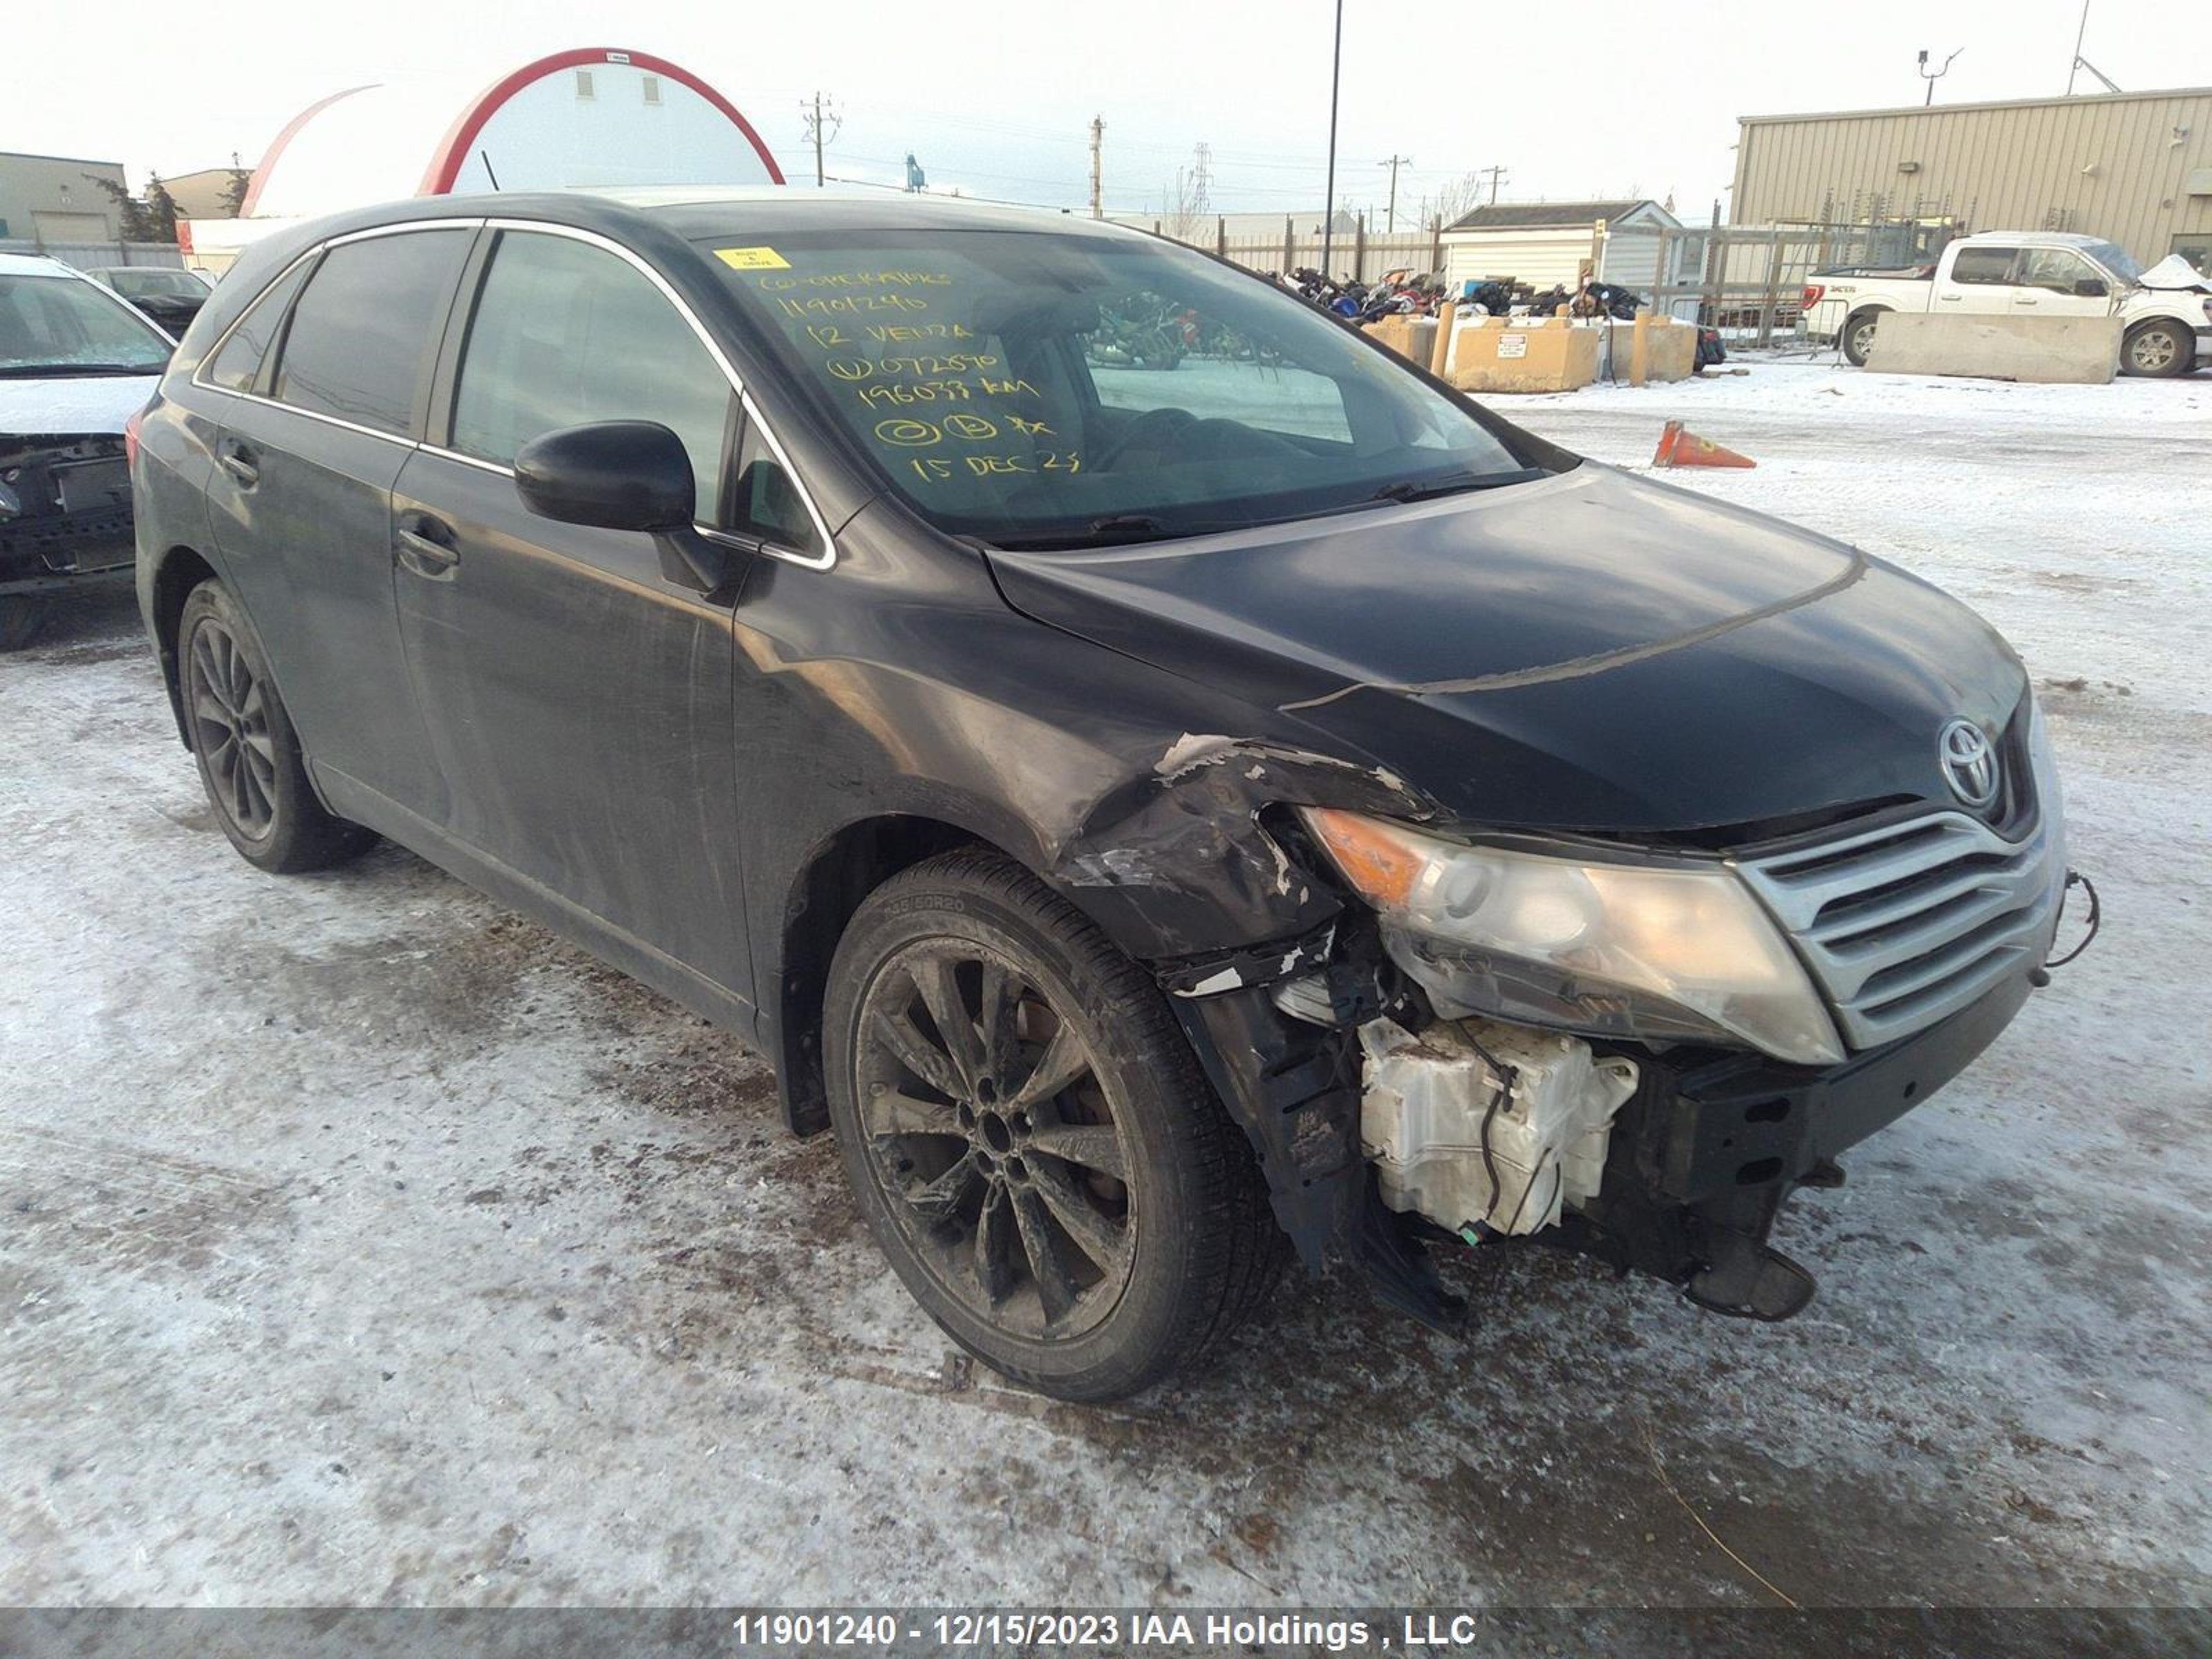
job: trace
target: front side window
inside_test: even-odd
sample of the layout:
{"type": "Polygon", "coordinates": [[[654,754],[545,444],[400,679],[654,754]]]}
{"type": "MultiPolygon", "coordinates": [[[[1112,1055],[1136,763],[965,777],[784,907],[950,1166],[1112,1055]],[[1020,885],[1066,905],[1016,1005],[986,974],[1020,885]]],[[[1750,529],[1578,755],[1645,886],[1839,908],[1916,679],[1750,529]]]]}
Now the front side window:
{"type": "Polygon", "coordinates": [[[1188,251],[1146,238],[1058,230],[816,231],[708,242],[781,379],[826,410],[854,450],[920,514],[943,529],[1000,542],[1054,543],[1188,533],[1360,507],[1397,492],[1482,487],[1533,477],[1510,427],[1490,424],[1292,296],[1188,251]]]}
{"type": "Polygon", "coordinates": [[[602,420],[657,421],[678,433],[692,460],[701,520],[716,522],[725,436],[734,400],[728,379],[675,307],[640,270],[611,252],[568,237],[507,231],[494,252],[475,309],[454,398],[451,447],[461,453],[508,465],[522,445],[550,430],[602,420]]]}
{"type": "Polygon", "coordinates": [[[1961,249],[1954,262],[1951,279],[1960,284],[1998,285],[2008,283],[2018,249],[1977,246],[1961,249]]]}
{"type": "Polygon", "coordinates": [[[278,402],[396,435],[410,434],[453,290],[474,232],[459,228],[404,232],[339,243],[324,255],[292,311],[270,393],[278,402]]]}
{"type": "Polygon", "coordinates": [[[278,330],[292,295],[297,292],[313,262],[303,259],[283,275],[255,301],[209,362],[204,377],[210,383],[233,392],[246,392],[253,390],[263,362],[278,330]]]}
{"type": "Polygon", "coordinates": [[[163,368],[173,349],[172,343],[131,309],[88,281],[73,276],[0,276],[0,378],[155,374],[163,368]]]}
{"type": "Polygon", "coordinates": [[[2067,249],[2032,249],[2026,252],[2019,281],[2022,285],[2045,289],[2064,295],[2074,295],[2081,283],[2100,279],[2100,274],[2083,258],[2067,249]]]}

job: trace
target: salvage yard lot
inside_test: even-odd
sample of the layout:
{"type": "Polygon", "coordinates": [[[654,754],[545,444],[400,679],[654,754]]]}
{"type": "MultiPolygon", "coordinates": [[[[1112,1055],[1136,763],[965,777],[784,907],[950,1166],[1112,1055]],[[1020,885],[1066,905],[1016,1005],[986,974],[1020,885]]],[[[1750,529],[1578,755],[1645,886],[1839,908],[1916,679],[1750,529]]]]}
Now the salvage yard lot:
{"type": "Polygon", "coordinates": [[[1824,365],[1763,364],[1741,379],[1500,403],[1506,415],[1601,459],[1641,465],[1670,416],[1761,463],[1675,480],[1843,536],[1947,586],[2008,634],[2042,688],[2069,795],[2075,858],[2104,890],[2105,934],[1943,1097],[1848,1156],[1849,1186],[1796,1199],[1776,1237],[1823,1285],[1805,1316],[1771,1328],[1697,1316],[1663,1287],[1536,1252],[1451,1264],[1484,1323],[1465,1341],[1431,1334],[1337,1285],[1291,1283],[1211,1373],[1121,1407],[1083,1410],[1031,1398],[957,1362],[862,1234],[827,1142],[783,1136],[765,1068],[737,1043],[393,848],[333,875],[274,880],[240,861],[211,823],[127,602],[81,609],[0,671],[0,896],[9,980],[0,1018],[0,1597],[9,1602],[1358,1601],[1771,1605],[1770,1584],[1803,1604],[2200,1602],[2212,1593],[2205,1179],[2212,1170],[2212,675],[2206,667],[2212,379],[2069,389],[1883,379],[1824,365]]]}

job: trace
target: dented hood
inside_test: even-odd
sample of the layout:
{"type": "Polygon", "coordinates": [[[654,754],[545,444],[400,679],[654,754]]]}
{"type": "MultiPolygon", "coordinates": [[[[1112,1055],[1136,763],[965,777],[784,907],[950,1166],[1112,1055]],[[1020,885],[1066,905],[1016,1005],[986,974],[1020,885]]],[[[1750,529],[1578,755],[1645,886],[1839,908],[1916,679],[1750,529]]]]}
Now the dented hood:
{"type": "Polygon", "coordinates": [[[2136,280],[2142,288],[2160,290],[2191,290],[2212,293],[2212,281],[2198,271],[2179,253],[2169,255],[2141,273],[2136,280]]]}
{"type": "Polygon", "coordinates": [[[1298,740],[1393,770],[1454,819],[1504,826],[1633,833],[1748,824],[1896,796],[1948,799],[1936,754],[1938,731],[1960,714],[2002,729],[2025,687],[2017,659],[1984,623],[1938,591],[1839,543],[1711,500],[1589,463],[1545,481],[1405,507],[1162,544],[1096,552],[990,552],[1008,602],[1034,618],[1215,688],[1268,714],[1271,738],[1298,740]]]}

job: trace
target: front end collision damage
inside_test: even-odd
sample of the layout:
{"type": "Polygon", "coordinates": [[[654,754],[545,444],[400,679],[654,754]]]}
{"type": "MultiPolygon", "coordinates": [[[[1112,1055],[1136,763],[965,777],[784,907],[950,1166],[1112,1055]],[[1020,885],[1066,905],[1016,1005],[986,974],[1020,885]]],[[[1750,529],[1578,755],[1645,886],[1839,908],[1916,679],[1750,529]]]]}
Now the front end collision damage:
{"type": "Polygon", "coordinates": [[[1797,1188],[1840,1185],[1836,1155],[1886,1125],[1961,1071],[2008,1024],[2036,981],[2025,974],[1917,1035],[1826,1067],[1785,1063],[1735,1048],[1592,1039],[1480,1018],[1443,1018],[1420,984],[1394,961],[1371,911],[1348,896],[1287,805],[1326,800],[1419,823],[1437,811],[1390,773],[1267,744],[1186,737],[1161,757],[1150,777],[1096,811],[1052,873],[1096,914],[1127,905],[1165,939],[1224,938],[1224,905],[1258,942],[1149,961],[1218,1093],[1248,1134],[1268,1183],[1277,1218],[1310,1271],[1344,1261],[1389,1304],[1443,1329],[1464,1322],[1465,1304],[1443,1288],[1426,1245],[1529,1243],[1581,1254],[1678,1285],[1693,1306],[1738,1317],[1784,1320],[1812,1299],[1812,1276],[1766,1243],[1783,1205],[1797,1188]]]}

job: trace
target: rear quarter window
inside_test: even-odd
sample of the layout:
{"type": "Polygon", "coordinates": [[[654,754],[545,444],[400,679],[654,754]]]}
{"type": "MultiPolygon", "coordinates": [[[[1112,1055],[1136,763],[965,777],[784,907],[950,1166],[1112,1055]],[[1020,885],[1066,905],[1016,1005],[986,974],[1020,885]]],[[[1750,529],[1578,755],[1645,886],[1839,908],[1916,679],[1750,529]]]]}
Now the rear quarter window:
{"type": "Polygon", "coordinates": [[[204,378],[210,384],[238,393],[253,391],[263,364],[291,299],[298,291],[313,262],[305,258],[283,273],[249,307],[210,360],[204,378]]]}
{"type": "Polygon", "coordinates": [[[396,435],[411,435],[435,348],[473,230],[459,228],[396,233],[337,245],[325,252],[292,309],[270,394],[283,404],[396,435]]]}

